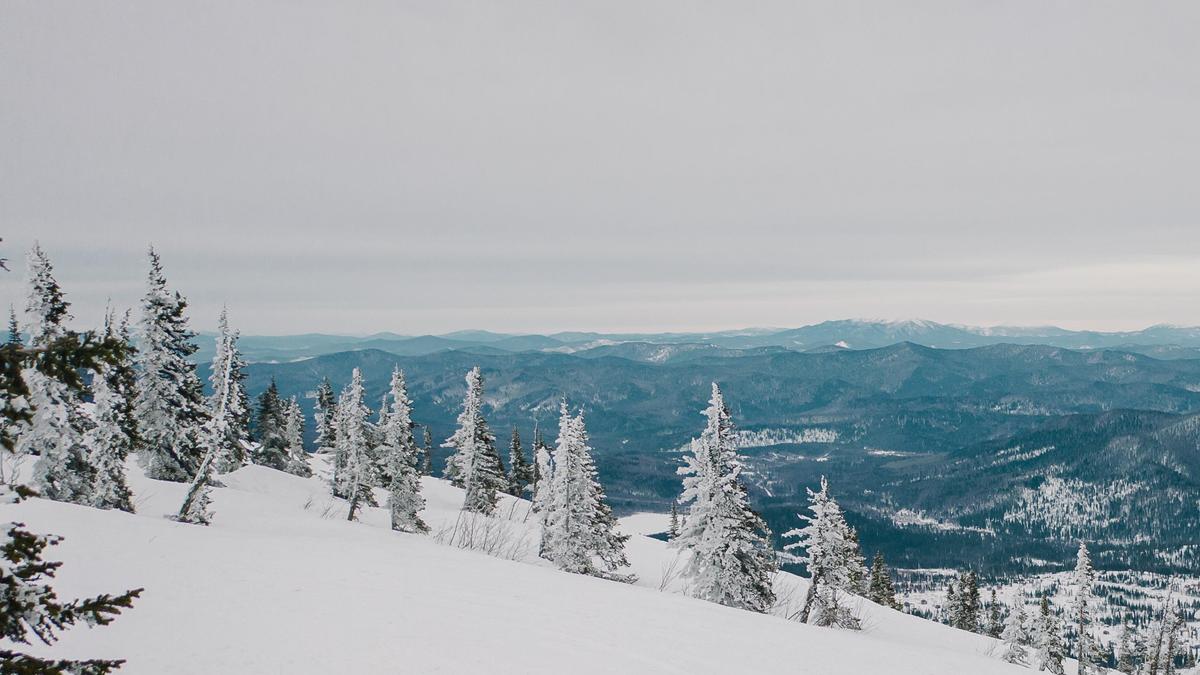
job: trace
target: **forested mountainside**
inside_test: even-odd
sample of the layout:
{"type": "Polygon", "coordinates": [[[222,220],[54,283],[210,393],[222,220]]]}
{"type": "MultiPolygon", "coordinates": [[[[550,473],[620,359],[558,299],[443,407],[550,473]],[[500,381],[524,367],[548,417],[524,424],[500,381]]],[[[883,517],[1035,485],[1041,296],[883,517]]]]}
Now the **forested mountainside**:
{"type": "Polygon", "coordinates": [[[602,478],[617,509],[667,509],[678,488],[677,468],[713,379],[728,393],[750,470],[753,498],[776,533],[794,526],[806,489],[828,474],[863,537],[900,566],[967,566],[1013,570],[1066,560],[1076,538],[1103,533],[1109,543],[1096,552],[1098,564],[1163,571],[1200,568],[1200,555],[1193,541],[1200,501],[1200,427],[1193,415],[1200,412],[1200,360],[1162,360],[1118,350],[1077,351],[1049,346],[1003,344],[967,349],[936,349],[903,343],[877,349],[817,351],[696,349],[672,345],[617,345],[576,354],[459,349],[409,357],[369,348],[286,363],[252,363],[248,368],[248,390],[255,395],[274,377],[283,396],[298,394],[311,411],[309,395],[326,376],[339,388],[353,367],[363,369],[369,402],[380,399],[396,364],[407,371],[417,422],[430,427],[436,446],[450,434],[462,395],[462,374],[478,363],[487,381],[486,412],[500,434],[516,425],[524,435],[552,420],[563,395],[586,409],[602,478]]]}

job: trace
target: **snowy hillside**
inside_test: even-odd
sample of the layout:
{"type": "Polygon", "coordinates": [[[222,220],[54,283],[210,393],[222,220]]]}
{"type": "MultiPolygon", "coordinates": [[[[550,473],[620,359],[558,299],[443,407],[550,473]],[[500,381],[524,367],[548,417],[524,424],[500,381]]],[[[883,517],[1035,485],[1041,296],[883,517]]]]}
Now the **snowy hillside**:
{"type": "MultiPolygon", "coordinates": [[[[222,477],[227,487],[214,490],[215,522],[208,528],[170,522],[161,515],[177,510],[185,485],[149,480],[130,462],[138,516],[36,499],[3,508],[3,519],[25,521],[33,531],[63,534],[66,542],[50,551],[50,558],[65,561],[56,587],[64,597],[145,586],[143,597],[111,627],[70,631],[50,652],[62,656],[127,658],[125,673],[324,673],[328,672],[653,673],[811,672],[816,673],[1014,673],[1022,670],[999,661],[993,640],[862,602],[863,632],[820,628],[707,603],[679,594],[678,554],[659,540],[634,534],[627,550],[639,582],[629,585],[559,572],[537,560],[537,532],[524,518],[529,502],[507,498],[497,511],[502,517],[465,523],[459,515],[462,492],[437,479],[423,478],[431,536],[391,532],[382,509],[368,509],[360,523],[345,522],[345,503],[330,498],[321,478],[304,479],[252,465],[222,477]],[[495,555],[457,548],[466,534],[487,545],[495,555]]],[[[804,595],[803,581],[785,573],[777,581],[783,613],[804,595]]],[[[624,523],[627,532],[654,532],[662,522],[659,517],[642,514],[624,523]]]]}

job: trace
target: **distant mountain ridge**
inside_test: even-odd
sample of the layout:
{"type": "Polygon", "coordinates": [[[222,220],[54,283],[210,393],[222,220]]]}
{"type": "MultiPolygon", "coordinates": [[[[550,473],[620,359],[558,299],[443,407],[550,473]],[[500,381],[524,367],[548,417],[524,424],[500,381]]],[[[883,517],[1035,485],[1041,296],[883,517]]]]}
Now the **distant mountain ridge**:
{"type": "MultiPolygon", "coordinates": [[[[316,334],[280,336],[242,336],[241,347],[247,359],[257,362],[284,362],[346,351],[376,349],[403,356],[418,356],[446,350],[493,350],[512,353],[531,351],[576,353],[627,344],[669,345],[706,345],[727,350],[777,348],[795,351],[827,350],[836,348],[871,349],[904,342],[945,349],[959,349],[1004,343],[1035,344],[1074,349],[1099,349],[1114,348],[1164,359],[1200,358],[1200,328],[1160,324],[1136,331],[1107,332],[1065,329],[1053,326],[1031,327],[975,327],[916,320],[894,321],[846,319],[828,321],[796,328],[752,328],[710,332],[621,333],[565,332],[546,334],[509,334],[478,330],[464,330],[438,335],[402,335],[388,332],[362,337],[316,334]]],[[[211,359],[211,335],[204,335],[198,340],[201,350],[195,358],[201,362],[211,359]]],[[[631,354],[639,350],[632,348],[625,350],[631,354]]]]}
{"type": "Polygon", "coordinates": [[[827,475],[865,541],[902,567],[978,567],[1004,572],[1038,567],[1029,561],[1069,560],[1078,536],[1107,538],[1095,546],[1095,558],[1107,566],[1200,572],[1200,548],[1193,543],[1200,501],[1200,359],[1163,360],[1115,349],[1083,351],[1043,345],[996,344],[964,349],[936,349],[906,341],[875,349],[787,349],[777,346],[735,349],[709,344],[610,343],[576,351],[504,351],[494,344],[405,356],[379,349],[359,349],[290,362],[250,364],[246,385],[255,396],[274,378],[283,396],[296,395],[311,415],[311,393],[325,376],[340,389],[356,367],[364,373],[367,401],[379,401],[395,366],[405,369],[416,422],[431,429],[438,471],[447,451],[436,446],[452,433],[463,395],[465,371],[478,364],[486,377],[485,409],[494,433],[503,438],[514,425],[526,437],[538,423],[551,442],[558,406],[563,397],[586,412],[597,463],[613,506],[621,511],[666,510],[679,491],[680,450],[701,430],[710,381],[720,381],[740,433],[752,496],[775,532],[785,531],[805,507],[805,490],[827,475]]]}

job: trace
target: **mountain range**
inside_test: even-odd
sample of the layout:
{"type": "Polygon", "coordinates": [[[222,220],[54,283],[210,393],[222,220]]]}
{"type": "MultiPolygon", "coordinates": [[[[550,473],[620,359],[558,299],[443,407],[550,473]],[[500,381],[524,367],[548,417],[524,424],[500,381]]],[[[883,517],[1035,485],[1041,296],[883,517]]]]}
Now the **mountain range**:
{"type": "MultiPolygon", "coordinates": [[[[359,337],[321,334],[278,336],[242,336],[241,347],[245,356],[251,361],[286,361],[351,350],[378,349],[399,355],[418,356],[444,350],[464,350],[490,352],[556,351],[566,353],[595,352],[604,355],[620,344],[689,345],[688,351],[712,350],[783,349],[798,351],[878,348],[904,341],[935,348],[965,348],[1004,343],[1045,345],[1077,349],[1119,348],[1160,358],[1200,358],[1200,327],[1157,325],[1142,330],[1121,332],[1075,331],[1054,327],[966,327],[923,320],[881,321],[848,319],[823,322],[798,328],[754,328],[706,333],[628,333],[562,332],[550,334],[504,334],[478,330],[459,331],[445,334],[408,336],[388,332],[359,337]]],[[[211,339],[201,339],[197,361],[205,362],[211,358],[211,339]]],[[[641,348],[647,360],[671,358],[662,352],[641,348]]]]}
{"type": "MultiPolygon", "coordinates": [[[[997,572],[1053,570],[1068,560],[1080,537],[1094,544],[1096,561],[1108,567],[1168,571],[1200,571],[1200,549],[1193,534],[1200,528],[1200,360],[1155,358],[1123,349],[1070,349],[1049,345],[1000,343],[977,347],[935,348],[906,341],[868,349],[837,347],[801,351],[767,343],[739,348],[708,342],[610,342],[570,351],[511,351],[493,346],[512,338],[462,333],[446,339],[473,345],[413,355],[372,346],[279,362],[254,362],[247,369],[247,389],[254,396],[273,378],[284,395],[297,395],[311,413],[311,393],[325,376],[340,388],[359,367],[365,375],[368,401],[379,401],[394,366],[406,370],[416,421],[430,429],[436,445],[452,433],[470,367],[479,365],[486,379],[485,413],[503,451],[515,426],[528,444],[536,426],[553,442],[560,400],[584,410],[601,476],[617,511],[668,510],[680,487],[676,471],[689,440],[701,431],[710,382],[720,382],[739,430],[752,497],[776,534],[795,527],[806,502],[806,491],[826,475],[869,551],[881,550],[899,567],[971,567],[997,572]]],[[[1185,339],[1189,330],[1160,328],[1155,335],[1185,339]]],[[[405,338],[373,336],[373,345],[404,344],[405,338]]],[[[885,325],[861,328],[885,340],[885,325]]],[[[435,469],[440,469],[447,450],[435,451],[435,469]]],[[[737,337],[759,341],[777,333],[737,337]]]]}

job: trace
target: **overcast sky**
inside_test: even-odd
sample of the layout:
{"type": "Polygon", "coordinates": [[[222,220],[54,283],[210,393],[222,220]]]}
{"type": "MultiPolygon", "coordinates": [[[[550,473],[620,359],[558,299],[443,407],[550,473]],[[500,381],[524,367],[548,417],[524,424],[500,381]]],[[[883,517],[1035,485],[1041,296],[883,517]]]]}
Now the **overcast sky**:
{"type": "Polygon", "coordinates": [[[194,328],[211,328],[222,302],[244,333],[494,330],[706,330],[755,325],[791,326],[842,317],[916,317],[970,324],[1045,324],[1108,329],[1200,321],[1200,2],[1136,2],[579,2],[69,2],[8,0],[0,4],[0,235],[15,272],[3,275],[0,300],[23,304],[23,253],[36,237],[52,257],[81,326],[98,322],[105,298],[130,306],[141,294],[150,242],[162,253],[169,281],[192,302],[194,328]]]}

